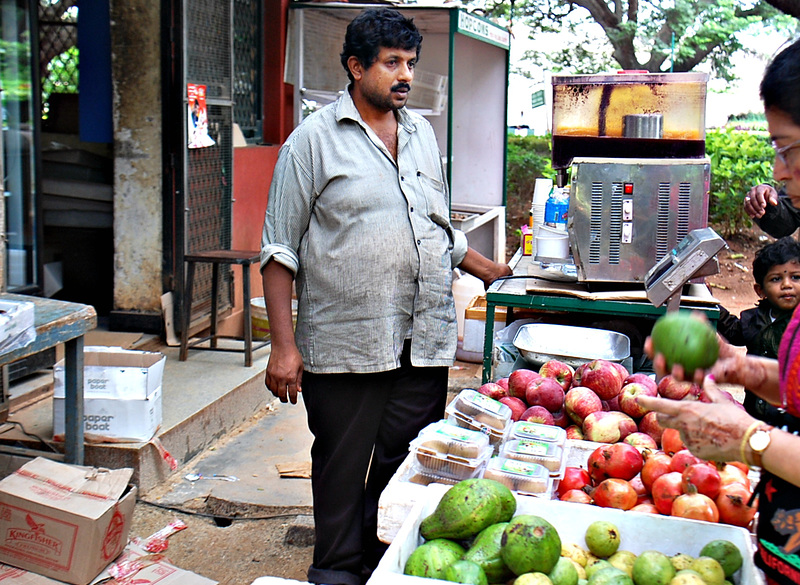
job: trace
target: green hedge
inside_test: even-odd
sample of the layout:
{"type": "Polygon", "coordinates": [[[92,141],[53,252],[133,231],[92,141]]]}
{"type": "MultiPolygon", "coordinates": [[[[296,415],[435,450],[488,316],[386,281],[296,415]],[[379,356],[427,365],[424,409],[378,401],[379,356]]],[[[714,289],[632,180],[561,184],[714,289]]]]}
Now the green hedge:
{"type": "MultiPolygon", "coordinates": [[[[709,222],[724,238],[752,227],[752,222],[743,210],[742,199],[751,186],[761,183],[771,183],[774,154],[767,134],[763,132],[751,132],[730,128],[708,131],[706,135],[706,152],[711,161],[711,177],[709,211],[709,222]]],[[[551,150],[550,136],[509,136],[508,138],[507,159],[507,204],[508,236],[512,236],[526,220],[529,211],[536,177],[555,178],[550,164],[551,150]]]]}

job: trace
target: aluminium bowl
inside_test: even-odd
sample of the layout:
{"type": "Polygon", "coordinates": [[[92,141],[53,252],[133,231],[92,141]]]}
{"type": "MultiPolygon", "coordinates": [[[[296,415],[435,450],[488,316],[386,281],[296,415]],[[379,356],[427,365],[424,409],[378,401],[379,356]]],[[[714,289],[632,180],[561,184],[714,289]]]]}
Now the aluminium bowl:
{"type": "Polygon", "coordinates": [[[513,343],[523,357],[530,363],[539,364],[554,359],[565,362],[573,368],[595,359],[602,359],[615,362],[621,362],[630,356],[630,340],[628,336],[614,331],[593,328],[565,325],[538,323],[530,323],[520,327],[514,338],[513,343]]]}

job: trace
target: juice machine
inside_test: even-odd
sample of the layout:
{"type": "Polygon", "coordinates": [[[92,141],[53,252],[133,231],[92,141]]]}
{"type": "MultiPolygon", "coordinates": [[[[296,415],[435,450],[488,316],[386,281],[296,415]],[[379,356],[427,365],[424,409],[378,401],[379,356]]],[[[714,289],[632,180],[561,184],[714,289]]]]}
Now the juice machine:
{"type": "MultiPolygon", "coordinates": [[[[577,281],[589,283],[632,283],[644,285],[647,272],[671,251],[693,230],[707,227],[710,162],[705,156],[705,108],[707,73],[654,73],[624,72],[611,74],[553,77],[553,116],[552,161],[560,187],[570,182],[570,198],[567,227],[577,281]]],[[[714,260],[698,277],[719,271],[714,260]]]]}

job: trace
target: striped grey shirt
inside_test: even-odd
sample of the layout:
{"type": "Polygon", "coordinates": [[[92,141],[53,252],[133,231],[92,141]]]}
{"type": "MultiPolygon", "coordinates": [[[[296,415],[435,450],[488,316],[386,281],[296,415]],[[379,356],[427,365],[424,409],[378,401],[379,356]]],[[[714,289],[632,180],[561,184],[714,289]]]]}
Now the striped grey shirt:
{"type": "Polygon", "coordinates": [[[366,373],[397,369],[404,340],[412,336],[411,359],[415,366],[450,366],[454,359],[457,339],[456,318],[451,286],[452,268],[460,264],[467,251],[466,236],[450,225],[447,187],[433,129],[424,118],[403,108],[399,112],[397,163],[374,131],[362,120],[348,90],[334,103],[313,114],[299,125],[281,148],[271,184],[262,237],[261,266],[274,259],[295,273],[298,302],[298,317],[295,338],[306,369],[315,373],[366,373]]]}

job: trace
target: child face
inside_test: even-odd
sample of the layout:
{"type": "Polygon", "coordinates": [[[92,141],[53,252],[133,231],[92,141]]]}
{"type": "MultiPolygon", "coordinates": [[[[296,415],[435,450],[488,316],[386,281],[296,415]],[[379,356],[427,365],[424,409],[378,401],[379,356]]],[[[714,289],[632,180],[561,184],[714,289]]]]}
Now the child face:
{"type": "Polygon", "coordinates": [[[794,310],[800,301],[800,261],[793,260],[784,264],[772,266],[768,271],[764,279],[763,286],[758,284],[754,286],[756,292],[760,297],[765,298],[775,307],[787,311],[794,310]]]}

